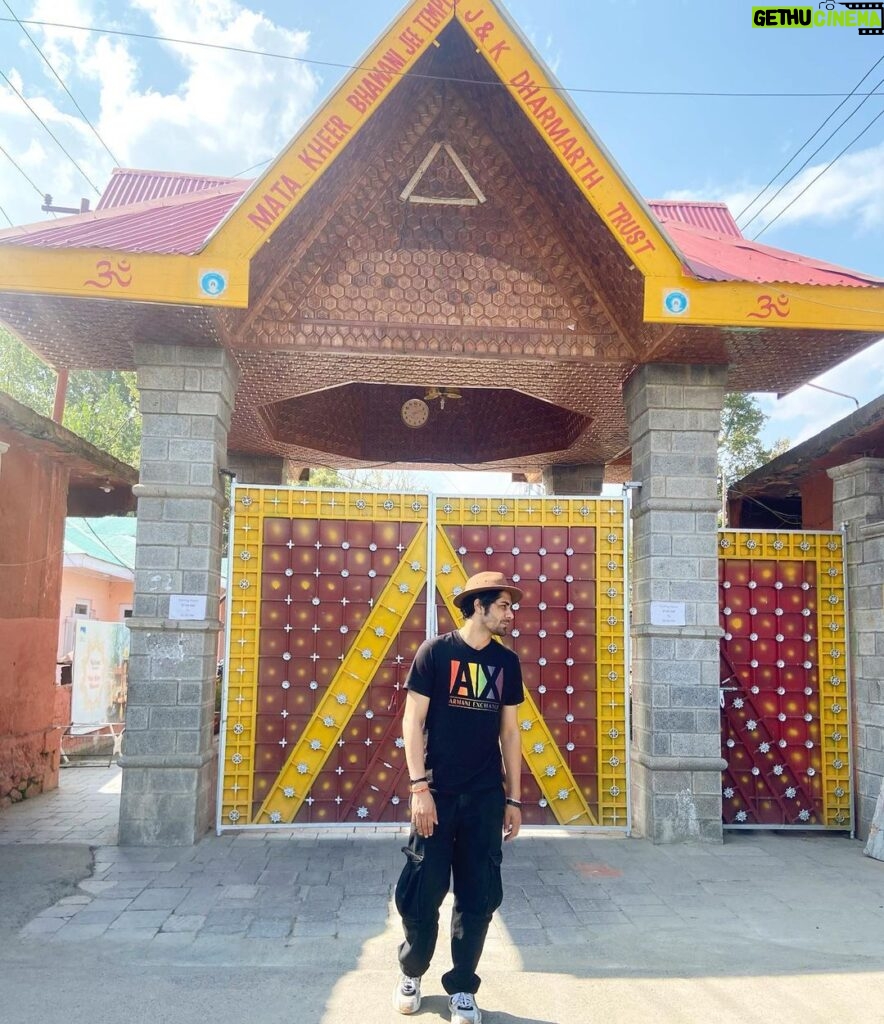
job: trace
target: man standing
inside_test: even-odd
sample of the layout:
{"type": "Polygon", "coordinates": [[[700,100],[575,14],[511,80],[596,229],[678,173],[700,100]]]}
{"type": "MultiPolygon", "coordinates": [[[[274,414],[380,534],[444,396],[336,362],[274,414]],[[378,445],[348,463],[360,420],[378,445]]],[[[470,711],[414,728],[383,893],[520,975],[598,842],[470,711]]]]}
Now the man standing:
{"type": "Polygon", "coordinates": [[[437,938],[440,907],[453,877],[454,905],[451,924],[452,969],[441,978],[448,996],[452,1024],[481,1024],[481,1015],[474,998],[481,982],[476,972],[491,917],[502,901],[501,872],[502,838],[515,839],[521,824],[520,784],[521,752],[517,707],[524,699],[519,657],[494,639],[507,636],[513,623],[513,606],[523,594],[500,573],[485,572],[472,576],[455,600],[465,619],[460,629],[421,644],[407,678],[403,731],[411,788],[411,829],[405,865],[396,888],[396,902],[406,938],[399,948],[400,977],[392,1002],[402,1014],[416,1014],[421,1002],[420,979],[430,965],[437,938]]]}

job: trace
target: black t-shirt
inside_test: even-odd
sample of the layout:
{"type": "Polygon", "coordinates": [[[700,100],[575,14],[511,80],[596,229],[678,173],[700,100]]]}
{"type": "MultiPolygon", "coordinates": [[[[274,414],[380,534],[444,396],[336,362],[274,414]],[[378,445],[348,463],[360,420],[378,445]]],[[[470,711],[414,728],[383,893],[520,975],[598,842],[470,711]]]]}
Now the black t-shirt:
{"type": "Polygon", "coordinates": [[[519,705],[524,699],[521,668],[517,655],[494,640],[481,650],[474,649],[455,631],[424,642],[419,649],[405,683],[407,689],[430,698],[426,722],[426,767],[434,788],[444,792],[474,792],[500,785],[503,777],[499,740],[502,705],[519,705]]]}

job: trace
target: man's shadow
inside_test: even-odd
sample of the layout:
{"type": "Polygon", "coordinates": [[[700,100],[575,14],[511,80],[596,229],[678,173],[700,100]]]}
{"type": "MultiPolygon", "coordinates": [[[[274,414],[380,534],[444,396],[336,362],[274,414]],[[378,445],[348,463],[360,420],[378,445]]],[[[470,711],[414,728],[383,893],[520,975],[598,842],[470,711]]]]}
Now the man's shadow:
{"type": "MultiPolygon", "coordinates": [[[[558,1022],[529,1018],[491,1009],[483,1005],[481,1008],[483,1024],[558,1024],[558,1022]]],[[[414,1020],[419,1021],[426,1012],[439,1014],[443,1019],[447,1016],[448,1008],[447,997],[438,995],[423,997],[421,1004],[421,1008],[414,1020]]]]}

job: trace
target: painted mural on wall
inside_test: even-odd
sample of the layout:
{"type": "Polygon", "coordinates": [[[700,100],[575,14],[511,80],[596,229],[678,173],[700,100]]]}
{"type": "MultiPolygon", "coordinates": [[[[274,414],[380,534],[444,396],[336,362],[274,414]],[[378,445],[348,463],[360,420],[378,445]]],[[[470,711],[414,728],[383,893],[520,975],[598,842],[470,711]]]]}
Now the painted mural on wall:
{"type": "Polygon", "coordinates": [[[121,623],[88,621],[79,622],[76,628],[72,672],[71,730],[73,734],[87,733],[93,727],[103,724],[123,722],[125,717],[130,637],[128,627],[121,623]]]}

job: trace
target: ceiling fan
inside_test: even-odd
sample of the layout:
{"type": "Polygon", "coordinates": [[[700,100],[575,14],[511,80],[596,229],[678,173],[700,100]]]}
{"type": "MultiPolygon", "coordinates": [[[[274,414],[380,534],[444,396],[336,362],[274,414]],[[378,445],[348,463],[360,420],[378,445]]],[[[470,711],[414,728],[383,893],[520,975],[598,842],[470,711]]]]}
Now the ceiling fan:
{"type": "Polygon", "coordinates": [[[444,409],[446,401],[457,400],[462,397],[458,390],[454,388],[433,386],[427,389],[423,398],[411,398],[404,402],[401,408],[401,417],[406,426],[417,428],[423,427],[428,422],[430,409],[428,402],[438,400],[440,409],[444,409]]]}

